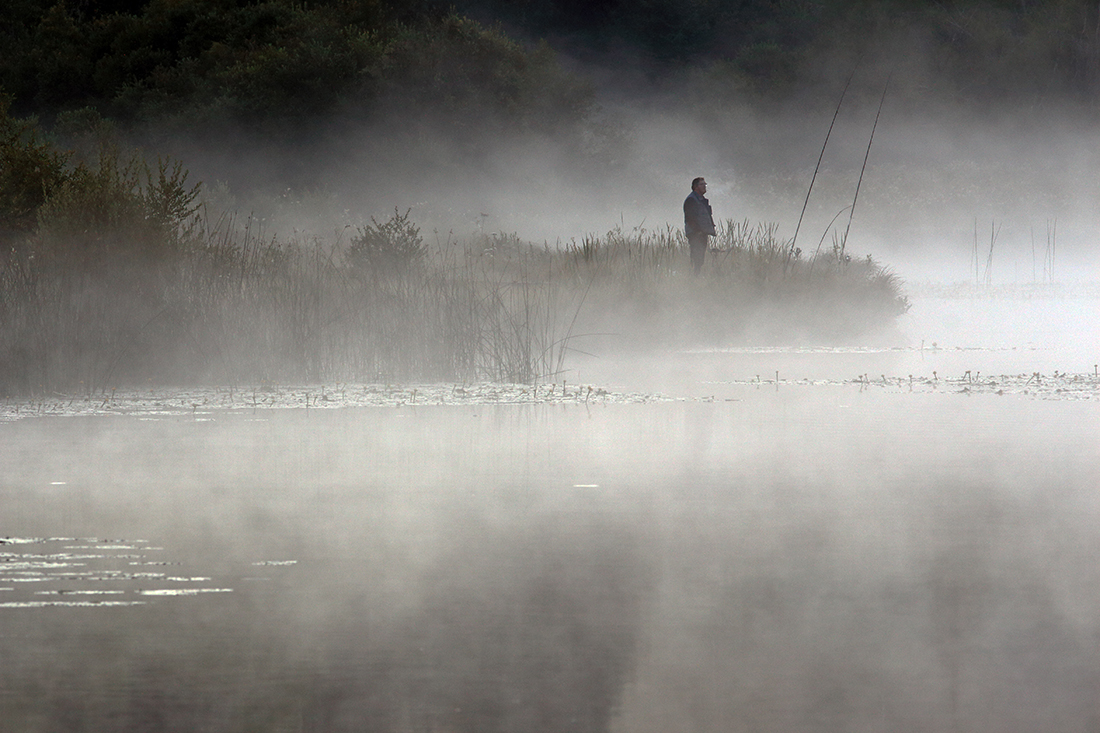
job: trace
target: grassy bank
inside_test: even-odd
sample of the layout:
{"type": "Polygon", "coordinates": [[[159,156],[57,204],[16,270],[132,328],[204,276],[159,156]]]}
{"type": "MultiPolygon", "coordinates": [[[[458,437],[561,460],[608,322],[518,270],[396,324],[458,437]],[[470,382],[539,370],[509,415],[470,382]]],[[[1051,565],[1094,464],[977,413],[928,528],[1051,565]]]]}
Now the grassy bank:
{"type": "Polygon", "coordinates": [[[509,235],[425,241],[407,213],[395,212],[392,218],[334,237],[285,241],[258,233],[253,223],[225,218],[215,222],[196,220],[169,254],[145,260],[126,252],[109,252],[94,259],[46,257],[34,246],[8,252],[0,278],[0,390],[8,394],[95,392],[118,386],[356,381],[448,380],[547,381],[566,370],[571,348],[656,347],[745,339],[859,336],[865,329],[888,324],[906,305],[896,278],[869,259],[848,261],[832,251],[813,258],[791,255],[772,229],[725,222],[702,276],[691,275],[684,237],[677,231],[615,231],[558,248],[526,243],[509,235]]]}
{"type": "Polygon", "coordinates": [[[564,372],[572,349],[644,349],[739,341],[854,338],[888,324],[908,306],[895,277],[870,259],[852,260],[839,244],[808,257],[778,236],[774,227],[724,222],[702,275],[691,274],[685,239],[679,230],[620,229],[557,246],[531,244],[509,234],[423,237],[409,210],[357,227],[333,228],[331,237],[298,234],[289,240],[267,233],[252,219],[209,215],[200,185],[190,183],[182,163],[122,152],[107,136],[77,152],[59,149],[29,120],[13,119],[0,99],[0,395],[92,394],[122,386],[433,380],[485,380],[524,383],[552,380],[564,372]]]}

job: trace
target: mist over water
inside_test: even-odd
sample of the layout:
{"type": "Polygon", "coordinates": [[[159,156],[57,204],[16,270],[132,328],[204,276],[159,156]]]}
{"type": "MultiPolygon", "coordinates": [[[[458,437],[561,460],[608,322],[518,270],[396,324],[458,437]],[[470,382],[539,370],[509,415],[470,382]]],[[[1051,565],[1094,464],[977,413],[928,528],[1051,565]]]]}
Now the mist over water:
{"type": "MultiPolygon", "coordinates": [[[[956,381],[932,392],[865,388],[855,374],[959,377],[961,371],[1027,373],[1061,362],[1076,372],[1096,315],[1050,302],[916,299],[908,327],[939,344],[905,349],[710,350],[600,366],[607,379],[690,399],[642,404],[413,405],[351,409],[200,411],[187,415],[33,418],[0,424],[2,521],[0,718],[15,730],[266,729],[339,730],[879,730],[1088,730],[1098,718],[1096,648],[1100,503],[1096,499],[1100,446],[1095,400],[960,392],[956,381]]],[[[592,362],[572,385],[597,375],[592,362]]]]}

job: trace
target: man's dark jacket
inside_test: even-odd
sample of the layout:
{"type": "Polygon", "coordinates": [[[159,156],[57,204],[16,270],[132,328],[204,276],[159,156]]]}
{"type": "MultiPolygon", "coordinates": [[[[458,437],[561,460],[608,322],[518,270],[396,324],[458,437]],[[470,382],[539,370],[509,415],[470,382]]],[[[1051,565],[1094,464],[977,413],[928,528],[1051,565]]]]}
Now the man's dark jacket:
{"type": "Polygon", "coordinates": [[[684,201],[685,230],[688,238],[705,234],[716,235],[715,225],[712,216],[712,209],[707,199],[694,190],[684,201]]]}

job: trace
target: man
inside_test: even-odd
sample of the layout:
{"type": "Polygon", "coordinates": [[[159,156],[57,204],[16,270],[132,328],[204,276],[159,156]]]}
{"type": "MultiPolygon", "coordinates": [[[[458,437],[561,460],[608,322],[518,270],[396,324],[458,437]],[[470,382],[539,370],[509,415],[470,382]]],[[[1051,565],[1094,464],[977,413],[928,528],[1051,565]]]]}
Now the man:
{"type": "Polygon", "coordinates": [[[716,235],[711,206],[705,195],[707,187],[706,181],[701,177],[697,177],[692,182],[692,192],[684,201],[685,228],[690,250],[690,257],[694,272],[697,276],[701,270],[704,260],[707,247],[708,236],[716,235]]]}

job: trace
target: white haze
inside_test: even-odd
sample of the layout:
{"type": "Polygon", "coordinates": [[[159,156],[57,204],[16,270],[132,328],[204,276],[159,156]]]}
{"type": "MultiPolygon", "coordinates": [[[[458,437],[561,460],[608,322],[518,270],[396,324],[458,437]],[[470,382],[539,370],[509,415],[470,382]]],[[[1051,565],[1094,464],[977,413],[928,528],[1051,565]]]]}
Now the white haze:
{"type": "Polygon", "coordinates": [[[887,95],[868,155],[878,99],[862,98],[842,104],[819,168],[817,162],[831,122],[833,108],[794,105],[764,113],[732,100],[713,113],[696,113],[663,97],[606,93],[603,100],[603,116],[626,133],[627,144],[616,150],[609,165],[565,149],[562,141],[533,136],[474,141],[475,152],[459,151],[429,125],[413,134],[390,125],[357,130],[346,126],[303,149],[233,159],[235,176],[263,180],[281,166],[307,170],[317,160],[316,187],[290,192],[276,203],[240,196],[227,202],[265,218],[272,231],[324,234],[408,210],[424,233],[463,237],[479,233],[513,233],[533,243],[562,244],[620,227],[626,230],[682,228],[681,203],[694,176],[706,176],[716,218],[777,224],[780,238],[793,237],[815,170],[816,177],[796,243],[807,257],[820,247],[827,251],[852,223],[846,249],[855,256],[871,255],[906,280],[1011,284],[1096,280],[1100,223],[1100,128],[1078,114],[1051,107],[998,116],[959,112],[942,103],[925,105],[887,95]]]}

